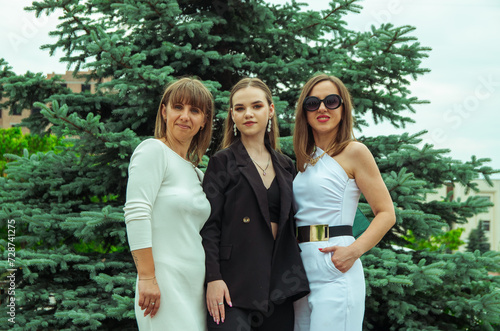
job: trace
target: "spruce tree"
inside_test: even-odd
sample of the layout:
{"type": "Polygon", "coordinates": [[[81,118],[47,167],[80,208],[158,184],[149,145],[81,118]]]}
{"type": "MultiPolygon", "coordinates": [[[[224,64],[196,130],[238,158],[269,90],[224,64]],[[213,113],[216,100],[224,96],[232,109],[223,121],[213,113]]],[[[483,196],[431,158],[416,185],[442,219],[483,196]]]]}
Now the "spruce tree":
{"type": "MultiPolygon", "coordinates": [[[[59,153],[26,153],[8,164],[5,178],[0,178],[0,226],[6,234],[10,219],[15,221],[16,324],[2,320],[1,329],[9,327],[20,330],[53,329],[136,329],[133,308],[135,271],[126,240],[123,211],[129,157],[140,141],[152,135],[155,116],[164,86],[180,76],[198,76],[215,96],[214,138],[208,156],[216,150],[221,139],[223,121],[227,114],[228,89],[243,76],[258,76],[272,88],[278,113],[283,152],[293,156],[291,136],[295,104],[302,85],[314,73],[323,72],[339,76],[353,94],[357,127],[362,129],[366,115],[402,127],[414,121],[406,113],[416,111],[415,106],[427,102],[411,95],[409,82],[430,70],[421,67],[421,60],[429,55],[430,49],[421,45],[412,34],[414,27],[383,24],[363,33],[348,29],[343,16],[362,9],[357,0],[332,1],[328,10],[314,11],[295,1],[283,6],[267,4],[261,0],[197,1],[114,1],[42,0],[27,8],[37,15],[52,14],[57,9],[61,10],[59,29],[50,33],[59,39],[53,44],[42,46],[52,53],[59,49],[65,54],[60,60],[84,77],[101,82],[96,94],[74,93],[61,86],[60,78],[45,80],[41,74],[17,75],[11,72],[5,60],[0,61],[2,94],[10,98],[1,107],[31,107],[33,103],[42,109],[40,116],[24,122],[35,133],[50,132],[66,139],[59,153]]],[[[498,278],[488,276],[488,271],[500,271],[500,254],[494,252],[454,253],[424,250],[403,250],[409,229],[417,240],[440,234],[452,223],[464,223],[468,217],[486,210],[489,204],[473,197],[465,201],[454,201],[448,196],[439,201],[426,202],[425,196],[443,184],[458,183],[475,190],[474,179],[497,172],[486,165],[489,160],[482,158],[463,163],[447,157],[448,150],[436,150],[430,144],[418,148],[423,132],[358,138],[372,150],[396,207],[397,223],[380,245],[363,256],[367,284],[367,302],[364,326],[369,330],[410,330],[491,329],[500,326],[500,295],[498,278]]],[[[370,219],[374,216],[363,197],[360,206],[370,219]]],[[[6,315],[8,295],[4,294],[0,314],[6,315]]],[[[0,267],[8,270],[6,249],[0,267]]],[[[7,235],[0,238],[1,247],[8,248],[7,235]]]]}
{"type": "Polygon", "coordinates": [[[478,250],[482,253],[484,253],[490,250],[490,245],[487,238],[484,230],[482,221],[479,221],[477,228],[473,229],[469,235],[468,240],[468,242],[466,250],[469,252],[474,252],[478,250]]]}

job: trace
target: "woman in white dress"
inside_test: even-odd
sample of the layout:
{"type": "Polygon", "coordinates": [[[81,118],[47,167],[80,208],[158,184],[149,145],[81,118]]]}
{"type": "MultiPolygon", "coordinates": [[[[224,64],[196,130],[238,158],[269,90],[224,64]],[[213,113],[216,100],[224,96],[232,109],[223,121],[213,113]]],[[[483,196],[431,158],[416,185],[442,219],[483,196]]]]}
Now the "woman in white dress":
{"type": "Polygon", "coordinates": [[[294,146],[299,172],[293,183],[294,199],[296,210],[295,218],[301,255],[310,285],[311,294],[295,302],[295,331],[353,331],[362,330],[365,296],[364,276],[360,256],[376,245],[395,223],[395,213],[391,198],[372,155],[366,146],[354,139],[352,128],[352,105],[349,91],[338,78],[322,74],[311,78],[303,88],[297,104],[294,138],[294,146]],[[356,239],[352,235],[352,227],[360,194],[363,193],[375,216],[370,225],[362,235],[356,239]]]}
{"type": "Polygon", "coordinates": [[[213,98],[207,88],[197,79],[183,78],[170,85],[165,91],[160,104],[155,124],[155,139],[146,139],[135,149],[130,162],[126,202],[124,210],[129,244],[138,274],[136,286],[135,311],[139,330],[177,330],[206,331],[204,295],[205,258],[200,231],[210,214],[210,205],[201,187],[203,174],[196,166],[200,161],[210,142],[213,110],[213,98]]]}

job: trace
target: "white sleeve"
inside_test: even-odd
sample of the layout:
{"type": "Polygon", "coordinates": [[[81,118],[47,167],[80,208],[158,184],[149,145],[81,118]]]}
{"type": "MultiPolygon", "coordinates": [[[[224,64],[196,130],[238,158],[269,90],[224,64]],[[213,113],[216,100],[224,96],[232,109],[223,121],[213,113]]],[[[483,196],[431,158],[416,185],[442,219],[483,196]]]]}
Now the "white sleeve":
{"type": "Polygon", "coordinates": [[[127,231],[128,240],[131,251],[145,248],[152,247],[152,236],[151,221],[154,204],[164,178],[167,168],[166,154],[160,141],[155,141],[155,139],[149,139],[142,142],[135,150],[131,158],[129,166],[129,174],[126,195],[126,201],[124,209],[124,214],[127,231]]]}

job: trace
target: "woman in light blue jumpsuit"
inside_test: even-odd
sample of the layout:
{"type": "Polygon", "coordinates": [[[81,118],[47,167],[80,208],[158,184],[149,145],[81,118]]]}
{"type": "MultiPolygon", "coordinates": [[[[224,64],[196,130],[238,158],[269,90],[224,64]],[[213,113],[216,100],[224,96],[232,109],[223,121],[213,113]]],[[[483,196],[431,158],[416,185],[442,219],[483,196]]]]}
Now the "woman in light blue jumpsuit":
{"type": "Polygon", "coordinates": [[[395,222],[395,214],[391,198],[372,155],[366,146],[354,139],[352,128],[352,104],[348,90],[338,78],[322,74],[311,78],[304,86],[297,105],[294,138],[294,148],[300,173],[296,177],[293,185],[296,213],[297,237],[301,250],[301,255],[310,285],[311,294],[295,302],[295,331],[354,331],[362,329],[365,297],[365,286],[363,268],[359,257],[379,242],[395,222]],[[352,227],[359,198],[362,192],[375,216],[367,230],[356,240],[352,235],[352,227]]]}

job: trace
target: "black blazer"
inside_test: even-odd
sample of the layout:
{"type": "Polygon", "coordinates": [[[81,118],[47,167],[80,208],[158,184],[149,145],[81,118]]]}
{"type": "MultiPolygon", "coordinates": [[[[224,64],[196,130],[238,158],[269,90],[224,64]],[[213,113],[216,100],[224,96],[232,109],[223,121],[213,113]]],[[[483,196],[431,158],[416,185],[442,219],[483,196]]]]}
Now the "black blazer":
{"type": "Polygon", "coordinates": [[[267,191],[256,168],[240,140],[236,140],[230,147],[216,153],[210,160],[204,177],[203,186],[206,195],[211,205],[211,215],[201,231],[206,255],[206,282],[223,279],[227,284],[233,305],[242,308],[262,311],[266,312],[269,308],[269,301],[278,302],[285,298],[297,299],[306,295],[310,291],[295,235],[295,227],[292,204],[293,195],[292,182],[295,175],[295,168],[291,159],[284,155],[275,151],[266,142],[266,147],[270,152],[280,191],[280,215],[277,238],[273,239],[267,200],[267,191]]]}

